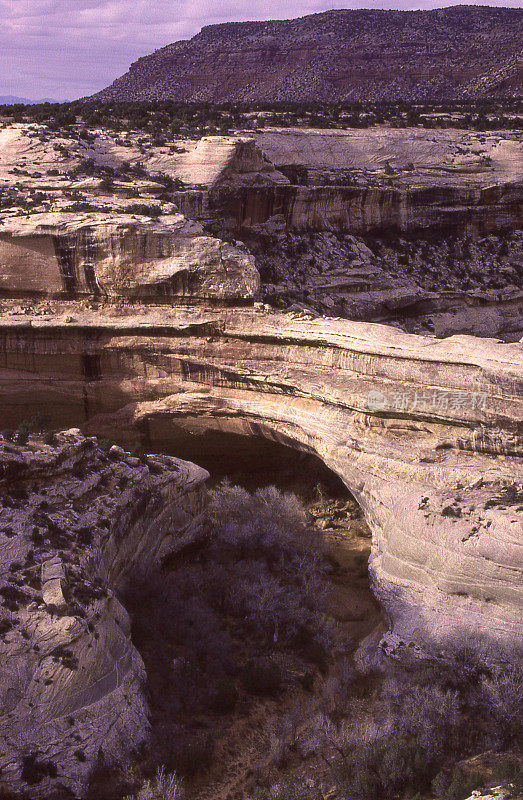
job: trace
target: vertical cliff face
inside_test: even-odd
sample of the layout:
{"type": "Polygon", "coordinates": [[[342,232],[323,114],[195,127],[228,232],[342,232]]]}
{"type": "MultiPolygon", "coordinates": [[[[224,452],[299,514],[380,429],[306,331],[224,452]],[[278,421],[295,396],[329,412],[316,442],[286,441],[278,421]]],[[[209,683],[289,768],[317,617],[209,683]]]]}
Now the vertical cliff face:
{"type": "Polygon", "coordinates": [[[521,177],[518,165],[521,159],[521,142],[518,133],[483,136],[463,130],[440,130],[436,133],[418,128],[399,129],[382,126],[362,130],[268,129],[253,134],[257,147],[276,168],[290,178],[292,186],[277,186],[261,189],[246,187],[230,195],[231,218],[240,226],[248,227],[263,224],[274,215],[282,215],[290,228],[320,230],[334,227],[357,233],[395,229],[407,232],[453,226],[465,233],[480,229],[493,230],[521,225],[521,177]]]}
{"type": "Polygon", "coordinates": [[[115,594],[125,577],[162,559],[190,529],[201,524],[206,472],[190,464],[166,457],[153,458],[146,464],[116,448],[105,454],[94,441],[74,430],[58,435],[53,447],[33,438],[25,448],[0,440],[0,484],[2,490],[0,536],[0,759],[2,786],[14,790],[29,789],[32,797],[47,798],[55,788],[66,787],[81,796],[88,775],[102,750],[107,759],[116,758],[124,763],[130,751],[146,739],[149,729],[147,704],[142,693],[144,670],[142,660],[131,642],[128,615],[115,594]]]}
{"type": "Polygon", "coordinates": [[[289,227],[300,230],[321,230],[337,228],[360,232],[388,227],[401,229],[405,218],[404,199],[398,191],[383,189],[364,189],[344,187],[318,187],[280,186],[282,187],[245,188],[235,191],[228,188],[215,191],[212,195],[216,208],[224,211],[230,218],[232,224],[242,228],[254,228],[268,222],[272,217],[281,216],[289,227]]]}
{"type": "Polygon", "coordinates": [[[248,229],[265,225],[274,217],[282,217],[289,229],[318,231],[333,229],[346,230],[356,234],[393,230],[405,232],[426,231],[431,229],[448,228],[461,231],[465,235],[520,226],[523,219],[520,198],[520,188],[517,183],[485,188],[447,186],[415,189],[378,187],[374,188],[343,186],[296,186],[217,188],[210,194],[215,210],[226,215],[232,225],[248,229]]]}

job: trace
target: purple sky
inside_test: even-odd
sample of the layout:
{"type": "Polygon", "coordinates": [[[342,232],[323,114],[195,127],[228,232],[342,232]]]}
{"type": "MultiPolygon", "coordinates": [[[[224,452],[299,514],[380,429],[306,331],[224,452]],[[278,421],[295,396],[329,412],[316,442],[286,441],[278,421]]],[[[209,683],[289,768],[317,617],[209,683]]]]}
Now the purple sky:
{"type": "MultiPolygon", "coordinates": [[[[254,19],[290,18],[334,8],[393,8],[410,9],[433,8],[457,4],[443,0],[344,0],[292,0],[286,3],[279,0],[258,0],[256,4],[238,0],[0,0],[0,95],[16,95],[33,99],[43,98],[70,99],[89,94],[104,87],[126,71],[131,62],[173,41],[191,37],[204,25],[218,22],[254,19]]],[[[476,4],[520,8],[523,0],[475,0],[476,4]]]]}

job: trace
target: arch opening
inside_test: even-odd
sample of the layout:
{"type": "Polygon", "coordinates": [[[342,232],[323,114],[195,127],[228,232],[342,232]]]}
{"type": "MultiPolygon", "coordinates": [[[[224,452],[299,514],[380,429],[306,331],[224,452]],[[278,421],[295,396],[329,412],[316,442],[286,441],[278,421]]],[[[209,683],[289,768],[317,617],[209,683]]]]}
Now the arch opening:
{"type": "Polygon", "coordinates": [[[244,776],[250,771],[244,757],[254,749],[258,760],[264,753],[255,749],[270,736],[269,726],[281,724],[281,712],[266,714],[267,698],[277,699],[281,709],[298,702],[303,708],[333,680],[337,680],[357,647],[380,624],[381,610],[371,590],[367,567],[371,537],[359,505],[339,478],[314,454],[260,435],[247,435],[211,428],[199,429],[162,418],[141,426],[140,441],[145,449],[193,461],[210,471],[210,507],[218,510],[218,521],[211,513],[210,532],[164,562],[159,572],[121,588],[122,599],[131,616],[133,640],[146,665],[154,746],[163,758],[170,747],[177,772],[190,774],[191,765],[186,763],[187,743],[210,766],[204,782],[220,795],[231,790],[229,758],[244,776]],[[267,728],[256,744],[252,732],[263,716],[267,728]],[[209,739],[220,742],[212,759],[207,748],[209,739]],[[297,496],[297,508],[285,499],[291,493],[297,496]],[[222,490],[221,483],[226,477],[233,488],[222,490]],[[297,546],[297,558],[287,551],[288,546],[297,546]],[[307,520],[302,528],[299,518],[302,511],[307,520]],[[237,533],[243,524],[249,533],[237,533]]]}
{"type": "Polygon", "coordinates": [[[173,424],[172,420],[157,420],[149,423],[140,436],[140,442],[146,451],[157,451],[196,463],[210,473],[211,485],[224,478],[252,490],[272,484],[285,491],[292,491],[307,501],[311,499],[318,488],[331,498],[341,498],[353,497],[340,478],[315,454],[304,450],[289,439],[269,437],[269,431],[258,426],[251,428],[248,435],[212,427],[206,427],[199,430],[191,424],[184,426],[179,423],[173,424]]]}

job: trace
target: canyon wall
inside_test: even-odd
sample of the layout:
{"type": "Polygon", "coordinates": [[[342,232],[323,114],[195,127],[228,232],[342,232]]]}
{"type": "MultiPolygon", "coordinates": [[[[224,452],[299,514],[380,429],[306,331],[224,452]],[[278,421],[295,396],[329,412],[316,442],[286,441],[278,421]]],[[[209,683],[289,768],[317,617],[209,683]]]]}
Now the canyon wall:
{"type": "Polygon", "coordinates": [[[97,296],[143,299],[154,297],[227,300],[255,298],[259,290],[259,277],[253,259],[246,250],[205,234],[200,225],[179,215],[158,221],[147,221],[131,217],[120,218],[103,215],[79,216],[54,214],[42,215],[34,214],[30,219],[7,222],[0,226],[0,291],[8,295],[32,294],[67,295],[91,294],[97,296]]]}
{"type": "Polygon", "coordinates": [[[0,785],[5,789],[29,790],[32,798],[48,798],[54,789],[67,789],[75,796],[82,796],[90,770],[103,758],[126,764],[130,752],[147,739],[149,728],[147,703],[143,694],[144,664],[131,641],[129,618],[115,592],[127,578],[174,551],[189,530],[201,524],[207,472],[189,463],[161,456],[143,462],[116,448],[104,453],[94,441],[73,430],[58,434],[51,445],[31,440],[25,447],[0,440],[0,785]]]}
{"type": "Polygon", "coordinates": [[[466,233],[520,226],[523,219],[521,205],[521,141],[517,134],[492,133],[484,136],[458,129],[433,131],[416,128],[399,129],[382,126],[361,130],[267,129],[253,133],[257,148],[275,168],[290,178],[291,185],[255,186],[234,187],[228,180],[219,181],[211,189],[211,198],[230,212],[231,221],[241,228],[262,225],[275,215],[281,215],[290,228],[320,230],[334,227],[357,233],[394,229],[405,232],[454,227],[466,233]]]}
{"type": "MultiPolygon", "coordinates": [[[[143,665],[130,640],[129,620],[115,593],[135,569],[170,553],[201,520],[207,473],[195,466],[159,455],[143,461],[115,447],[103,453],[91,434],[129,445],[139,440],[147,452],[165,452],[185,434],[196,438],[209,430],[271,439],[318,456],[347,486],[359,502],[373,536],[369,572],[389,625],[380,647],[391,655],[420,654],[428,647],[453,648],[470,637],[484,637],[510,648],[521,635],[523,346],[461,335],[443,339],[407,334],[393,327],[297,313],[277,313],[255,300],[261,287],[254,256],[230,234],[236,229],[261,246],[260,268],[278,279],[277,264],[288,258],[301,289],[316,284],[330,314],[341,294],[347,314],[413,314],[416,304],[439,307],[443,270],[430,251],[419,257],[406,243],[391,273],[363,241],[330,233],[326,229],[417,231],[451,226],[467,233],[516,226],[521,222],[520,178],[513,174],[519,143],[503,141],[493,183],[483,155],[466,156],[464,177],[461,139],[439,178],[433,171],[447,145],[422,134],[415,181],[409,164],[393,162],[394,179],[383,174],[389,157],[404,158],[405,134],[378,131],[373,146],[357,158],[370,161],[355,185],[322,185],[324,168],[346,169],[357,135],[327,135],[304,157],[296,148],[296,133],[265,140],[272,157],[251,141],[226,137],[191,144],[174,164],[172,178],[182,175],[196,185],[174,191],[159,220],[125,212],[122,198],[109,197],[105,212],[26,211],[34,185],[0,220],[0,407],[3,431],[42,415],[53,429],[74,428],[51,441],[19,445],[0,438],[0,701],[0,782],[13,789],[29,783],[33,796],[43,799],[62,784],[78,795],[101,749],[120,759],[147,736],[147,711],[141,691],[143,665]],[[411,272],[419,262],[431,262],[438,285],[424,290],[400,274],[400,263],[411,272]],[[291,185],[283,173],[297,166],[306,168],[312,185],[291,185]],[[198,222],[173,213],[173,203],[194,216],[214,218],[213,236],[198,222]],[[325,231],[308,243],[294,229],[325,231]],[[267,244],[272,238],[275,249],[271,265],[267,244]]],[[[487,295],[516,332],[517,270],[512,265],[520,245],[491,237],[484,244],[493,273],[501,263],[505,296],[487,295]]],[[[471,276],[473,249],[467,242],[460,255],[471,276]]],[[[442,262],[449,277],[458,245],[451,246],[442,262]]],[[[486,269],[475,268],[484,290],[486,269]]],[[[449,311],[446,331],[457,325],[449,311]]],[[[16,147],[7,167],[20,158],[16,147]]],[[[68,206],[66,196],[51,201],[68,206]]]]}
{"type": "Polygon", "coordinates": [[[520,184],[508,184],[482,188],[455,187],[451,186],[414,189],[337,186],[309,187],[303,186],[247,187],[234,190],[228,187],[212,192],[212,204],[216,211],[224,214],[233,226],[240,228],[253,228],[264,225],[277,215],[282,217],[287,225],[298,230],[344,229],[356,233],[391,230],[410,232],[440,228],[456,228],[465,235],[520,226],[523,219],[520,184]]]}

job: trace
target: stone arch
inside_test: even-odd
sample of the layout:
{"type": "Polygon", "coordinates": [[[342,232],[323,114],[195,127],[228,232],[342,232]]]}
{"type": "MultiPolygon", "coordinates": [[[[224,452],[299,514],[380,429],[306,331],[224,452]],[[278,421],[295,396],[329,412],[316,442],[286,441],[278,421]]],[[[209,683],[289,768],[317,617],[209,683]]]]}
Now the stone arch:
{"type": "Polygon", "coordinates": [[[397,633],[404,641],[444,640],[467,631],[511,642],[519,633],[520,576],[515,568],[519,555],[517,510],[523,479],[520,456],[522,347],[466,337],[438,340],[408,335],[384,326],[323,319],[314,321],[237,309],[210,312],[188,311],[101,321],[99,315],[72,325],[4,326],[4,365],[19,378],[0,387],[7,416],[34,405],[35,396],[51,410],[59,424],[80,424],[87,433],[108,434],[117,430],[131,442],[146,421],[161,417],[231,428],[248,435],[260,433],[294,442],[297,447],[315,452],[343,481],[361,505],[374,538],[370,566],[376,592],[397,633]],[[99,373],[94,381],[80,369],[85,352],[99,357],[99,373]]]}

